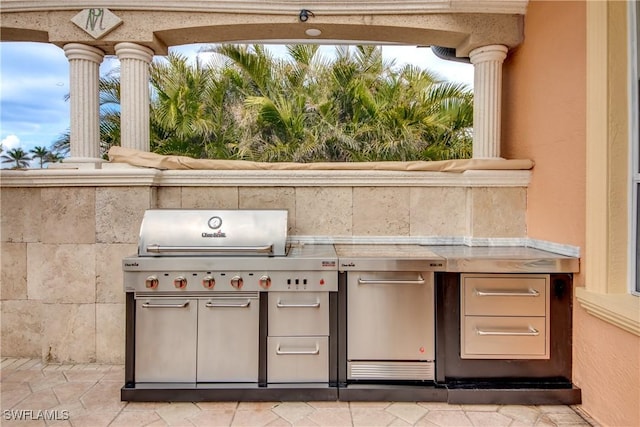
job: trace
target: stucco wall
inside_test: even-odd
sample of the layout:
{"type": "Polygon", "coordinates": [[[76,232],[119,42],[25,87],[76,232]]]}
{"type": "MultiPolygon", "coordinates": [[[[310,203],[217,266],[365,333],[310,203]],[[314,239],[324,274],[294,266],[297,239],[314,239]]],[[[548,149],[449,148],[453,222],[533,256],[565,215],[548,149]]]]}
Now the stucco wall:
{"type": "MultiPolygon", "coordinates": [[[[585,248],[586,189],[585,184],[586,165],[585,150],[586,128],[586,2],[561,2],[531,1],[525,20],[525,42],[508,57],[504,71],[504,89],[503,154],[508,158],[529,157],[537,163],[528,194],[527,226],[529,237],[570,243],[585,248]]],[[[640,425],[640,371],[637,364],[640,359],[640,338],[594,317],[574,302],[574,338],[573,357],[574,383],[582,389],[584,410],[604,425],[617,426],[640,425]]],[[[576,285],[584,286],[589,254],[583,252],[581,259],[582,273],[576,276],[576,285]]],[[[626,206],[616,207],[624,214],[626,206]]],[[[624,173],[624,165],[616,173],[624,173]]],[[[612,83],[625,84],[624,80],[612,83]]]]}
{"type": "Polygon", "coordinates": [[[289,210],[290,236],[415,237],[416,236],[525,238],[526,187],[405,186],[337,187],[307,186],[233,186],[211,187],[202,186],[46,187],[2,187],[1,192],[1,356],[35,357],[58,362],[79,362],[124,363],[124,298],[121,263],[122,257],[136,253],[139,225],[146,208],[268,209],[275,208],[289,210]]]}

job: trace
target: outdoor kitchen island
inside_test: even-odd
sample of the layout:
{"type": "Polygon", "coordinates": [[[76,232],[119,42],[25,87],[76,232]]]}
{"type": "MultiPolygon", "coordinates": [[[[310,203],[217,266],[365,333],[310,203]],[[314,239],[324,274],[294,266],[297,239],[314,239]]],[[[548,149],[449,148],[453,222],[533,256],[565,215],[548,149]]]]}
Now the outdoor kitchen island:
{"type": "Polygon", "coordinates": [[[287,242],[287,254],[263,257],[245,253],[271,246],[280,251],[287,211],[221,211],[181,211],[151,210],[143,222],[139,255],[124,258],[126,301],[126,343],[125,382],[120,398],[131,401],[311,400],[434,401],[457,403],[577,404],[581,393],[571,382],[571,311],[572,273],[578,272],[579,259],[525,247],[430,246],[413,244],[304,244],[287,242]],[[179,234],[148,232],[152,224],[172,218],[172,225],[186,227],[179,234]],[[235,226],[272,244],[243,240],[230,247],[235,226]],[[188,227],[204,238],[189,248],[188,227]],[[202,220],[211,233],[189,225],[202,220]],[[222,251],[240,252],[231,257],[210,254],[222,251]],[[267,230],[275,229],[275,243],[267,230]],[[228,234],[230,239],[207,237],[228,234]],[[193,256],[196,250],[207,255],[193,256]]]}
{"type": "MultiPolygon", "coordinates": [[[[366,400],[443,401],[464,404],[575,404],[581,401],[581,391],[572,384],[571,347],[572,319],[571,314],[573,273],[579,272],[579,259],[529,247],[473,247],[462,245],[439,246],[433,245],[404,249],[428,261],[424,268],[434,270],[435,362],[434,381],[427,386],[428,381],[368,381],[349,379],[348,357],[341,353],[341,364],[339,396],[341,400],[366,400]],[[430,251],[434,256],[426,258],[426,251],[430,251]]],[[[389,252],[392,247],[363,252],[367,265],[384,265],[371,254],[389,252]]],[[[348,303],[340,305],[339,323],[349,323],[348,303]]],[[[346,278],[340,278],[339,293],[341,302],[350,297],[344,293],[346,278]]],[[[340,348],[349,351],[348,333],[340,336],[340,348]]],[[[340,247],[336,244],[340,269],[345,269],[340,247]]],[[[346,270],[358,270],[350,258],[346,270]]],[[[373,311],[370,316],[377,316],[379,312],[373,311]]],[[[396,334],[406,336],[399,329],[396,334]]],[[[398,288],[408,285],[397,283],[398,288]]],[[[389,298],[390,303],[397,300],[389,298]]]]}

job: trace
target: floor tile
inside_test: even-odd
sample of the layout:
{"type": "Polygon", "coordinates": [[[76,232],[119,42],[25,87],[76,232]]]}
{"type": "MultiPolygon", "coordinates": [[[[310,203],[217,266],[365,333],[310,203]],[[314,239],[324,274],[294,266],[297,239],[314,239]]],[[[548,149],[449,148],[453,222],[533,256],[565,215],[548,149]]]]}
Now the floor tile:
{"type": "Polygon", "coordinates": [[[348,427],[352,426],[352,418],[350,410],[344,407],[334,408],[336,407],[329,407],[325,408],[319,408],[309,415],[308,418],[321,426],[348,427]]]}
{"type": "Polygon", "coordinates": [[[466,426],[489,427],[539,427],[590,426],[586,416],[580,413],[579,409],[561,405],[459,405],[442,402],[349,402],[328,401],[302,402],[121,402],[120,391],[124,381],[124,369],[122,365],[84,364],[43,364],[34,359],[14,358],[1,358],[0,363],[0,380],[1,407],[4,411],[12,409],[62,411],[69,414],[69,419],[44,421],[40,419],[21,421],[2,419],[2,426],[17,426],[98,427],[102,426],[153,427],[181,426],[192,427],[242,426],[297,427],[334,427],[383,426],[462,427],[466,426]]]}
{"type": "Polygon", "coordinates": [[[122,427],[141,426],[145,426],[149,424],[159,420],[160,416],[156,412],[152,410],[148,410],[144,411],[140,411],[120,412],[115,418],[109,425],[109,427],[122,427]]]}
{"type": "Polygon", "coordinates": [[[174,402],[156,409],[156,413],[169,425],[173,426],[175,425],[192,424],[188,419],[197,415],[201,412],[201,409],[193,403],[189,402],[174,402]]]}
{"type": "Polygon", "coordinates": [[[458,411],[462,410],[461,406],[456,404],[449,404],[445,402],[418,402],[417,404],[429,410],[445,410],[458,411]]]}
{"type": "Polygon", "coordinates": [[[96,384],[93,382],[68,382],[56,385],[52,389],[61,404],[75,402],[79,400],[82,395],[83,395],[96,384]]]}
{"type": "Polygon", "coordinates": [[[413,424],[425,415],[429,411],[425,408],[415,403],[410,403],[396,402],[387,407],[386,411],[408,423],[413,424]]]}
{"type": "Polygon", "coordinates": [[[120,401],[120,389],[122,385],[106,383],[97,383],[80,398],[81,401],[88,410],[94,412],[100,412],[119,411],[127,404],[120,401]]]}
{"type": "Polygon", "coordinates": [[[370,408],[362,406],[355,407],[351,406],[351,411],[353,426],[371,427],[378,426],[389,426],[396,418],[394,415],[382,409],[375,407],[370,408]]]}
{"type": "Polygon", "coordinates": [[[265,426],[279,418],[277,415],[272,412],[270,409],[251,409],[237,410],[231,424],[232,426],[245,427],[254,427],[265,426]]]}
{"type": "Polygon", "coordinates": [[[530,424],[533,425],[539,417],[541,413],[536,407],[527,406],[521,405],[507,405],[500,408],[498,412],[511,418],[521,425],[526,425],[530,424]]]}
{"type": "Polygon", "coordinates": [[[198,402],[194,403],[202,410],[224,410],[235,411],[238,406],[238,402],[198,402]]]}
{"type": "Polygon", "coordinates": [[[509,417],[494,411],[466,411],[465,413],[473,425],[477,427],[506,427],[510,425],[513,420],[509,417]]]}
{"type": "Polygon", "coordinates": [[[207,427],[223,427],[230,426],[234,416],[235,410],[229,410],[220,409],[214,410],[205,410],[207,409],[201,411],[196,415],[189,418],[189,421],[196,426],[207,427]]]}
{"type": "Polygon", "coordinates": [[[285,402],[275,406],[272,410],[275,414],[291,423],[294,423],[306,417],[311,413],[315,411],[315,409],[307,404],[303,402],[285,402]]]}
{"type": "Polygon", "coordinates": [[[436,410],[434,411],[429,411],[423,418],[423,420],[428,421],[438,426],[446,427],[447,426],[455,426],[460,427],[473,426],[470,420],[463,411],[459,410],[455,410],[451,411],[447,410],[436,410]]]}
{"type": "Polygon", "coordinates": [[[32,392],[27,383],[6,383],[2,382],[0,390],[0,407],[3,409],[10,409],[12,408],[21,401],[30,395],[32,392]]]}
{"type": "Polygon", "coordinates": [[[75,417],[71,416],[70,420],[72,427],[106,427],[118,416],[119,412],[112,411],[110,412],[89,412],[83,415],[75,417]]]}

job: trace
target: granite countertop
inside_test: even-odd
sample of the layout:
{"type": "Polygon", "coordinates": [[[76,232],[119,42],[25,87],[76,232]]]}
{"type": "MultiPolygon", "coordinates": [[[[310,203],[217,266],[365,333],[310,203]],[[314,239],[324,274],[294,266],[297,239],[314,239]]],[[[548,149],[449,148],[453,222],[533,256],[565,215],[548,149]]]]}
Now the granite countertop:
{"type": "Polygon", "coordinates": [[[475,247],[459,245],[453,246],[428,246],[429,249],[446,260],[446,271],[454,272],[511,273],[574,273],[580,271],[579,258],[562,255],[547,251],[526,247],[475,247]]]}
{"type": "Polygon", "coordinates": [[[429,262],[424,266],[426,270],[457,272],[480,273],[570,273],[579,272],[579,258],[562,255],[547,251],[521,246],[485,247],[458,245],[381,244],[336,244],[334,247],[343,267],[351,267],[341,261],[349,262],[357,261],[357,268],[389,268],[388,261],[393,259],[395,267],[400,263],[407,268],[419,268],[420,262],[429,262]]]}

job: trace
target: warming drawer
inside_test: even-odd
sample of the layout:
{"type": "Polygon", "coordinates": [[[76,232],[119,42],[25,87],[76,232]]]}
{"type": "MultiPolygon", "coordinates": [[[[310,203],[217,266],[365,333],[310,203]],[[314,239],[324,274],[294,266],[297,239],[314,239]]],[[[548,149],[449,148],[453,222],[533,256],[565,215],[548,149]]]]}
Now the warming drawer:
{"type": "Polygon", "coordinates": [[[271,292],[269,298],[269,321],[268,328],[270,336],[329,335],[329,292],[271,292]]]}
{"type": "Polygon", "coordinates": [[[508,358],[512,357],[525,358],[535,358],[544,357],[546,353],[546,332],[545,317],[484,317],[474,316],[466,318],[464,329],[464,354],[468,357],[475,357],[508,358]]]}
{"type": "Polygon", "coordinates": [[[267,374],[269,383],[300,383],[304,382],[325,383],[329,382],[329,360],[328,353],[329,345],[327,335],[317,337],[268,337],[267,343],[268,353],[268,365],[267,374]]]}

